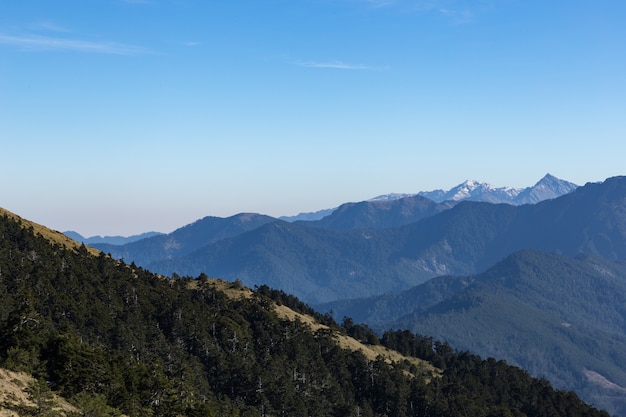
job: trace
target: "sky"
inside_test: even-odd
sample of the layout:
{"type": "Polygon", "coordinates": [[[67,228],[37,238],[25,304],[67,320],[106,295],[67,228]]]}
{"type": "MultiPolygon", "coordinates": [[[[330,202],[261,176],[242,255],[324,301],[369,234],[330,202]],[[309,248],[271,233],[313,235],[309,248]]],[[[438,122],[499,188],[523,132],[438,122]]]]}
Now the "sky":
{"type": "Polygon", "coordinates": [[[580,185],[626,174],[626,5],[623,0],[141,0],[0,0],[0,207],[59,231],[73,230],[84,235],[131,235],[149,231],[170,232],[205,216],[227,217],[244,211],[280,216],[320,210],[385,194],[447,189],[470,178],[497,186],[527,187],[548,173],[580,185]]]}

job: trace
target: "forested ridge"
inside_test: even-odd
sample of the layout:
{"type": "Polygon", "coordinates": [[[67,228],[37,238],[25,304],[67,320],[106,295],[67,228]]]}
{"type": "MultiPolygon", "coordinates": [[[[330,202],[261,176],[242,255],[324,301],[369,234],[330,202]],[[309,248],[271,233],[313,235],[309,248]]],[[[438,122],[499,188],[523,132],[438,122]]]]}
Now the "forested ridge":
{"type": "MultiPolygon", "coordinates": [[[[232,297],[206,275],[171,279],[158,276],[133,264],[127,265],[104,254],[94,255],[83,246],[76,249],[43,237],[27,224],[6,215],[0,216],[0,367],[27,372],[39,380],[38,393],[50,389],[73,402],[79,411],[64,414],[99,416],[125,414],[131,416],[525,416],[609,416],[586,405],[573,393],[554,390],[547,381],[531,378],[527,372],[494,359],[484,360],[427,337],[404,331],[390,331],[379,337],[368,328],[345,319],[341,327],[328,315],[319,315],[291,295],[262,286],[247,297],[232,297]],[[435,373],[408,360],[391,363],[380,357],[372,360],[359,351],[339,348],[336,334],[348,334],[367,343],[382,344],[405,355],[425,359],[442,371],[435,373]],[[284,304],[325,324],[316,329],[298,320],[285,319],[275,312],[276,303],[284,304]]],[[[59,415],[42,402],[32,408],[6,403],[1,405],[23,415],[59,415]]],[[[246,290],[237,282],[230,284],[229,292],[246,290]]]]}

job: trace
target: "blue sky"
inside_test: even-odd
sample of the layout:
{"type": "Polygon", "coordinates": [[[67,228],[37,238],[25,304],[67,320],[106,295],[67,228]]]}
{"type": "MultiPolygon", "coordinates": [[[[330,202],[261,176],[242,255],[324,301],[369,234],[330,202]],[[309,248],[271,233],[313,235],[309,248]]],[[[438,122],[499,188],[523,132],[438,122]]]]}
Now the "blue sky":
{"type": "Polygon", "coordinates": [[[0,206],[57,230],[75,230],[84,235],[127,235],[153,230],[168,232],[207,215],[225,217],[244,211],[278,216],[318,210],[393,192],[407,193],[451,187],[469,178],[515,188],[532,185],[546,173],[581,184],[626,173],[626,5],[625,1],[423,0],[262,0],[248,1],[174,0],[0,0],[0,206]]]}

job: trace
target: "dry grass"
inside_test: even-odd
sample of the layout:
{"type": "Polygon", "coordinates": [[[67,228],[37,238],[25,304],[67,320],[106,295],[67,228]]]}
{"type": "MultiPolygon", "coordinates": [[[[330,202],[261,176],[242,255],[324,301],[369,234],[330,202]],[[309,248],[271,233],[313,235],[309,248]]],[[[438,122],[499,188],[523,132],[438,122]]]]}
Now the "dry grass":
{"type": "Polygon", "coordinates": [[[25,374],[9,371],[4,369],[0,369],[0,417],[13,417],[19,415],[15,412],[4,407],[6,403],[17,405],[22,404],[33,405],[28,399],[25,389],[32,380],[32,378],[25,374]]]}
{"type": "MultiPolygon", "coordinates": [[[[74,241],[62,233],[48,228],[44,226],[25,219],[5,209],[0,208],[0,215],[4,216],[5,215],[21,223],[25,227],[32,227],[35,233],[40,235],[52,242],[70,249],[78,249],[81,245],[81,243],[74,241]]],[[[92,254],[97,256],[101,252],[94,248],[87,247],[87,250],[92,254]]]]}
{"type": "MultiPolygon", "coordinates": [[[[30,399],[26,391],[29,384],[35,380],[32,377],[24,373],[11,371],[0,368],[0,417],[18,417],[17,413],[6,406],[7,405],[34,407],[35,405],[30,399]]],[[[56,404],[55,410],[64,415],[69,411],[76,411],[76,408],[71,405],[64,399],[55,395],[53,400],[56,404]]]]}
{"type": "MultiPolygon", "coordinates": [[[[335,331],[333,336],[341,348],[353,351],[361,351],[368,360],[375,360],[380,356],[388,363],[398,363],[406,361],[435,376],[440,375],[442,371],[434,366],[429,362],[417,358],[404,356],[397,352],[380,345],[373,345],[365,344],[353,338],[339,332],[335,331]]],[[[299,313],[283,305],[275,305],[274,309],[278,316],[285,319],[293,321],[297,320],[309,326],[312,331],[316,331],[322,329],[331,329],[327,326],[319,323],[313,317],[299,313]]],[[[221,280],[217,279],[212,279],[208,282],[215,288],[226,293],[229,297],[235,299],[242,298],[250,298],[253,293],[249,288],[221,280]]],[[[191,283],[196,289],[198,285],[191,283]]]]}

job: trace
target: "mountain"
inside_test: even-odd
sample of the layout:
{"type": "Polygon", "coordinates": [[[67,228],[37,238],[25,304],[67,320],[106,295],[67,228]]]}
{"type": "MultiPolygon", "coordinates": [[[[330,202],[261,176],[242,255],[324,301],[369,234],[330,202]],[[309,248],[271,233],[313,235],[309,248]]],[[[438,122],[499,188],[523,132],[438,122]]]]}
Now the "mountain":
{"type": "Polygon", "coordinates": [[[203,272],[230,280],[240,279],[245,285],[252,286],[265,284],[293,294],[308,302],[319,302],[342,298],[349,294],[356,298],[392,290],[400,290],[420,283],[435,275],[430,271],[426,271],[419,265],[414,265],[392,257],[397,245],[394,231],[386,230],[363,231],[359,230],[339,231],[305,226],[297,223],[275,221],[229,239],[221,240],[182,257],[148,264],[147,269],[165,275],[197,276],[203,272]]]}
{"type": "Polygon", "coordinates": [[[395,199],[378,199],[355,203],[347,203],[340,206],[331,214],[317,221],[298,222],[303,225],[326,228],[336,230],[369,229],[379,229],[392,228],[406,225],[436,214],[453,207],[456,203],[448,201],[441,203],[436,203],[431,200],[421,196],[409,196],[395,199]]]}
{"type": "Polygon", "coordinates": [[[463,277],[442,277],[400,293],[360,300],[342,301],[319,307],[321,311],[332,309],[337,317],[348,316],[357,321],[367,323],[375,329],[403,328],[447,341],[452,345],[483,356],[495,356],[528,370],[533,375],[544,376],[560,388],[574,390],[584,399],[617,415],[626,415],[626,334],[623,327],[626,320],[626,262],[613,262],[587,255],[572,258],[550,253],[534,251],[521,251],[513,254],[481,274],[463,277]]]}
{"type": "Polygon", "coordinates": [[[325,209],[313,212],[301,213],[297,215],[293,216],[282,216],[278,219],[289,222],[302,221],[313,221],[321,219],[331,214],[336,208],[332,208],[330,209],[325,209]]]}
{"type": "Polygon", "coordinates": [[[102,252],[93,256],[85,246],[71,247],[49,240],[24,221],[2,214],[0,224],[0,364],[16,388],[24,380],[28,403],[17,393],[6,397],[0,405],[2,415],[113,416],[251,416],[303,415],[312,416],[455,416],[484,417],[513,415],[609,417],[607,413],[585,405],[574,393],[554,390],[546,380],[531,378],[527,372],[492,358],[486,359],[455,351],[450,345],[408,332],[388,332],[379,338],[366,327],[345,321],[342,328],[329,317],[316,313],[292,296],[264,286],[252,291],[237,282],[229,283],[204,276],[196,280],[166,279],[110,258],[102,252]],[[59,407],[54,393],[70,400],[77,411],[59,407]]]}
{"type": "MultiPolygon", "coordinates": [[[[557,178],[548,173],[533,186],[525,188],[495,187],[489,184],[472,180],[468,180],[447,191],[442,190],[422,191],[416,194],[394,193],[380,195],[362,203],[398,200],[418,195],[439,203],[465,201],[463,200],[511,204],[515,205],[532,204],[548,199],[552,199],[571,192],[577,188],[576,184],[557,178]]],[[[301,221],[318,221],[332,214],[338,208],[334,208],[306,213],[301,213],[295,216],[283,216],[278,219],[290,222],[301,221]]]]}
{"type": "Polygon", "coordinates": [[[264,224],[275,221],[273,217],[250,213],[242,213],[228,218],[206,217],[176,230],[168,234],[159,235],[122,245],[100,244],[90,245],[109,254],[118,259],[125,259],[143,267],[153,262],[183,256],[188,254],[202,247],[222,239],[228,238],[259,227],[264,224]]]}
{"type": "Polygon", "coordinates": [[[363,297],[406,289],[438,275],[467,275],[482,271],[514,252],[525,249],[551,251],[573,256],[582,253],[594,254],[610,260],[626,259],[626,177],[615,177],[600,183],[589,183],[569,194],[533,205],[517,206],[464,201],[447,210],[407,225],[392,229],[338,230],[307,227],[297,223],[275,222],[225,240],[217,241],[185,256],[141,265],[159,273],[195,276],[202,272],[231,279],[240,279],[247,285],[265,283],[292,293],[309,303],[321,303],[339,299],[363,297]]]}
{"type": "Polygon", "coordinates": [[[417,193],[420,195],[430,199],[436,202],[451,201],[477,201],[495,203],[504,203],[516,205],[529,204],[534,204],[544,200],[556,198],[569,193],[576,189],[578,186],[570,182],[559,179],[547,173],[542,179],[537,182],[534,186],[525,188],[495,187],[489,184],[471,180],[469,180],[447,191],[439,190],[417,193]]]}
{"type": "Polygon", "coordinates": [[[493,203],[511,203],[521,191],[521,189],[506,187],[495,187],[489,184],[472,180],[468,180],[446,191],[442,190],[437,190],[426,192],[421,192],[417,194],[437,202],[450,201],[462,201],[466,200],[473,201],[481,201],[493,203]]]}
{"type": "Polygon", "coordinates": [[[74,231],[65,231],[64,234],[70,238],[80,243],[83,243],[87,245],[101,244],[122,245],[155,236],[161,235],[164,233],[156,232],[146,232],[138,235],[134,235],[126,237],[122,236],[92,236],[87,238],[74,231]]]}
{"type": "Polygon", "coordinates": [[[514,199],[513,204],[519,205],[526,204],[535,204],[542,201],[559,197],[570,193],[576,189],[579,186],[567,181],[561,180],[549,174],[547,174],[533,186],[523,189],[514,199]]]}
{"type": "Polygon", "coordinates": [[[389,193],[391,194],[380,195],[371,199],[366,201],[374,202],[379,201],[391,201],[415,196],[415,194],[397,193],[389,193]]]}

